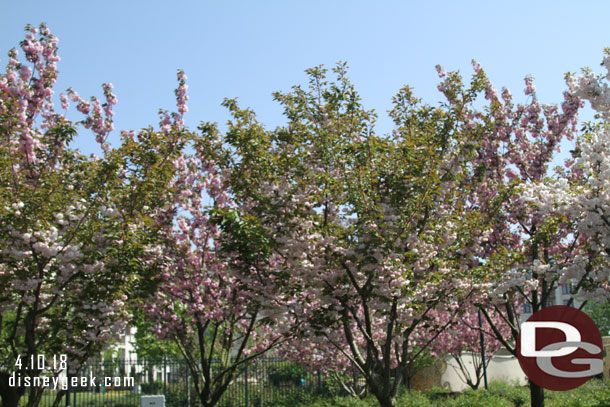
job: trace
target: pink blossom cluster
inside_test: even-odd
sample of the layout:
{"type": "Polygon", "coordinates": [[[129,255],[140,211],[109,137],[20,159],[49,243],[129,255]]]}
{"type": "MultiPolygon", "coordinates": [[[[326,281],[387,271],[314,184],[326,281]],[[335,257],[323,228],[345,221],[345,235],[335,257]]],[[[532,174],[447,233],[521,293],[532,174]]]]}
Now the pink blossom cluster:
{"type": "MultiPolygon", "coordinates": [[[[87,129],[91,129],[96,136],[96,140],[100,145],[104,152],[108,152],[111,147],[106,141],[109,135],[114,129],[112,117],[115,115],[111,107],[117,103],[117,97],[112,93],[113,84],[103,84],[102,86],[105,99],[105,103],[101,103],[99,99],[95,97],[91,97],[90,101],[81,98],[79,94],[72,89],[68,89],[68,94],[72,102],[77,103],[77,110],[87,117],[79,122],[87,129]]],[[[67,97],[63,94],[61,95],[62,107],[67,108],[68,104],[67,97]]]]}
{"type": "Polygon", "coordinates": [[[178,70],[177,76],[179,85],[175,92],[178,112],[170,113],[164,110],[159,110],[160,120],[160,127],[163,132],[168,133],[172,130],[172,126],[178,131],[183,130],[184,124],[183,115],[188,111],[188,107],[186,103],[188,99],[187,91],[188,87],[186,83],[187,76],[182,70],[178,70]]]}
{"type": "Polygon", "coordinates": [[[26,39],[22,42],[21,46],[26,62],[21,63],[18,59],[19,53],[16,49],[9,50],[9,59],[5,73],[0,75],[0,91],[3,96],[0,105],[0,116],[14,118],[17,123],[10,123],[12,130],[18,137],[10,138],[11,149],[22,152],[23,165],[34,164],[39,160],[38,156],[44,148],[41,144],[42,130],[51,128],[56,122],[53,103],[51,99],[53,95],[52,87],[57,77],[57,68],[56,63],[60,59],[57,55],[57,38],[50,34],[46,26],[42,25],[40,30],[31,26],[26,27],[26,39]],[[39,130],[35,128],[34,123],[39,117],[43,119],[39,130]]]}

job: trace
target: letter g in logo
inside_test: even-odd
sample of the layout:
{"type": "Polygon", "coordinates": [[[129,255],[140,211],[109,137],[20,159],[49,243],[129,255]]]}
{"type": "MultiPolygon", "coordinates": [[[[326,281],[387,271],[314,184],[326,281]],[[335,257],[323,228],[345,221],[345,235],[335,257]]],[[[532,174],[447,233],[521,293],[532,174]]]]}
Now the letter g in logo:
{"type": "Polygon", "coordinates": [[[519,363],[530,380],[544,388],[551,390],[568,390],[579,386],[585,382],[591,377],[603,371],[601,335],[594,322],[585,314],[575,308],[564,306],[552,306],[538,311],[522,324],[517,348],[519,363]]]}

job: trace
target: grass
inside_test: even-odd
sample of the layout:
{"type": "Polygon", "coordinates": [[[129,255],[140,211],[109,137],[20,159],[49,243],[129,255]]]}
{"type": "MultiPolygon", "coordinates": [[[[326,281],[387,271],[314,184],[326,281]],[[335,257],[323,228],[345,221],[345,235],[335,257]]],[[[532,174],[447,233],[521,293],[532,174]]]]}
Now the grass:
{"type": "MultiPolygon", "coordinates": [[[[70,395],[71,406],[76,407],[139,407],[141,404],[141,398],[142,394],[133,393],[129,390],[111,390],[104,393],[84,392],[77,392],[70,395]]],[[[55,394],[47,391],[43,396],[39,406],[44,407],[51,406],[55,399],[55,394]]],[[[166,407],[186,407],[186,403],[179,402],[177,403],[166,403],[166,407]]],[[[27,397],[23,397],[20,401],[20,406],[26,406],[27,402],[27,397]]],[[[60,404],[61,407],[65,406],[65,397],[60,404]]]]}
{"type": "MultiPolygon", "coordinates": [[[[488,390],[482,389],[465,391],[460,394],[437,388],[425,392],[413,391],[409,392],[405,391],[398,396],[397,407],[530,407],[529,387],[499,382],[492,382],[488,390]]],[[[564,392],[552,391],[545,391],[545,407],[610,407],[610,382],[592,379],[579,388],[564,392]]],[[[378,407],[378,402],[370,396],[363,400],[359,400],[351,398],[329,398],[319,399],[312,403],[298,403],[281,407],[378,407]]]]}
{"type": "MultiPolygon", "coordinates": [[[[488,390],[482,389],[465,391],[461,393],[455,393],[444,389],[436,388],[426,392],[412,391],[403,391],[398,397],[397,407],[530,407],[529,388],[501,382],[492,382],[488,390]]],[[[305,392],[293,393],[287,392],[280,397],[258,394],[251,392],[248,407],[377,407],[378,404],[374,397],[370,396],[363,400],[350,397],[340,397],[318,396],[305,392]]],[[[610,381],[592,379],[579,388],[563,392],[545,391],[545,407],[610,407],[610,381]]],[[[76,393],[76,403],[73,407],[140,407],[140,395],[126,391],[109,391],[105,393],[76,393]]],[[[219,407],[239,407],[246,405],[238,394],[234,394],[232,399],[221,400],[219,407]]],[[[174,403],[167,403],[166,407],[187,407],[186,400],[174,397],[174,403]]],[[[41,407],[50,406],[54,398],[54,394],[45,394],[41,407]]],[[[22,398],[22,406],[27,401],[22,398]]],[[[61,406],[66,405],[63,400],[61,406]]]]}

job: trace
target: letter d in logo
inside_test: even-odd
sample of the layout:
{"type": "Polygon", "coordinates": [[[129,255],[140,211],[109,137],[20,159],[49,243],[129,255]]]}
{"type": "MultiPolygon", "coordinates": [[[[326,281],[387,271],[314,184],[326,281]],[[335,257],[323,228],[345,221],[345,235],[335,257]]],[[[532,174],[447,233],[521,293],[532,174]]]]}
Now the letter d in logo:
{"type": "Polygon", "coordinates": [[[536,328],[549,328],[561,330],[565,335],[565,342],[580,342],[581,338],[580,333],[574,326],[563,322],[545,321],[535,321],[529,322],[529,320],[521,325],[521,339],[520,343],[521,347],[521,355],[525,357],[556,357],[568,355],[575,351],[578,347],[565,347],[554,350],[544,350],[536,351],[536,328]]]}

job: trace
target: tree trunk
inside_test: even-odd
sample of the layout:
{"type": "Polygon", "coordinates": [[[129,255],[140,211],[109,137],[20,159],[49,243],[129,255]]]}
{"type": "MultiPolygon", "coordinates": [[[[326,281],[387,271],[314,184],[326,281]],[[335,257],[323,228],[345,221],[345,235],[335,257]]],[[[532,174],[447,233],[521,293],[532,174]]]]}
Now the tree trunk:
{"type": "Polygon", "coordinates": [[[16,391],[4,391],[0,393],[1,400],[2,402],[1,406],[4,407],[17,407],[20,397],[16,391]]]}
{"type": "Polygon", "coordinates": [[[378,401],[381,407],[396,407],[396,394],[392,391],[392,387],[387,385],[380,384],[373,381],[370,385],[370,391],[375,397],[378,401]]]}
{"type": "Polygon", "coordinates": [[[24,389],[20,387],[9,386],[9,382],[10,374],[4,372],[0,372],[0,391],[1,407],[17,407],[21,397],[24,393],[24,389]]]}
{"type": "Polygon", "coordinates": [[[529,382],[530,392],[531,403],[531,407],[544,407],[545,403],[544,390],[543,388],[534,383],[530,380],[529,382]]]}
{"type": "Polygon", "coordinates": [[[59,407],[61,402],[66,394],[67,394],[67,391],[62,389],[57,393],[52,407],[59,407]]]}
{"type": "Polygon", "coordinates": [[[402,382],[406,387],[409,392],[411,391],[412,379],[413,376],[409,368],[405,368],[403,372],[402,381],[402,382]]]}
{"type": "Polygon", "coordinates": [[[4,407],[18,407],[18,404],[20,396],[17,395],[16,392],[12,392],[8,393],[6,392],[2,392],[4,393],[0,394],[2,403],[1,406],[4,407]]]}
{"type": "Polygon", "coordinates": [[[28,402],[27,407],[37,407],[41,401],[44,389],[42,388],[34,387],[30,387],[28,397],[28,402]]]}

